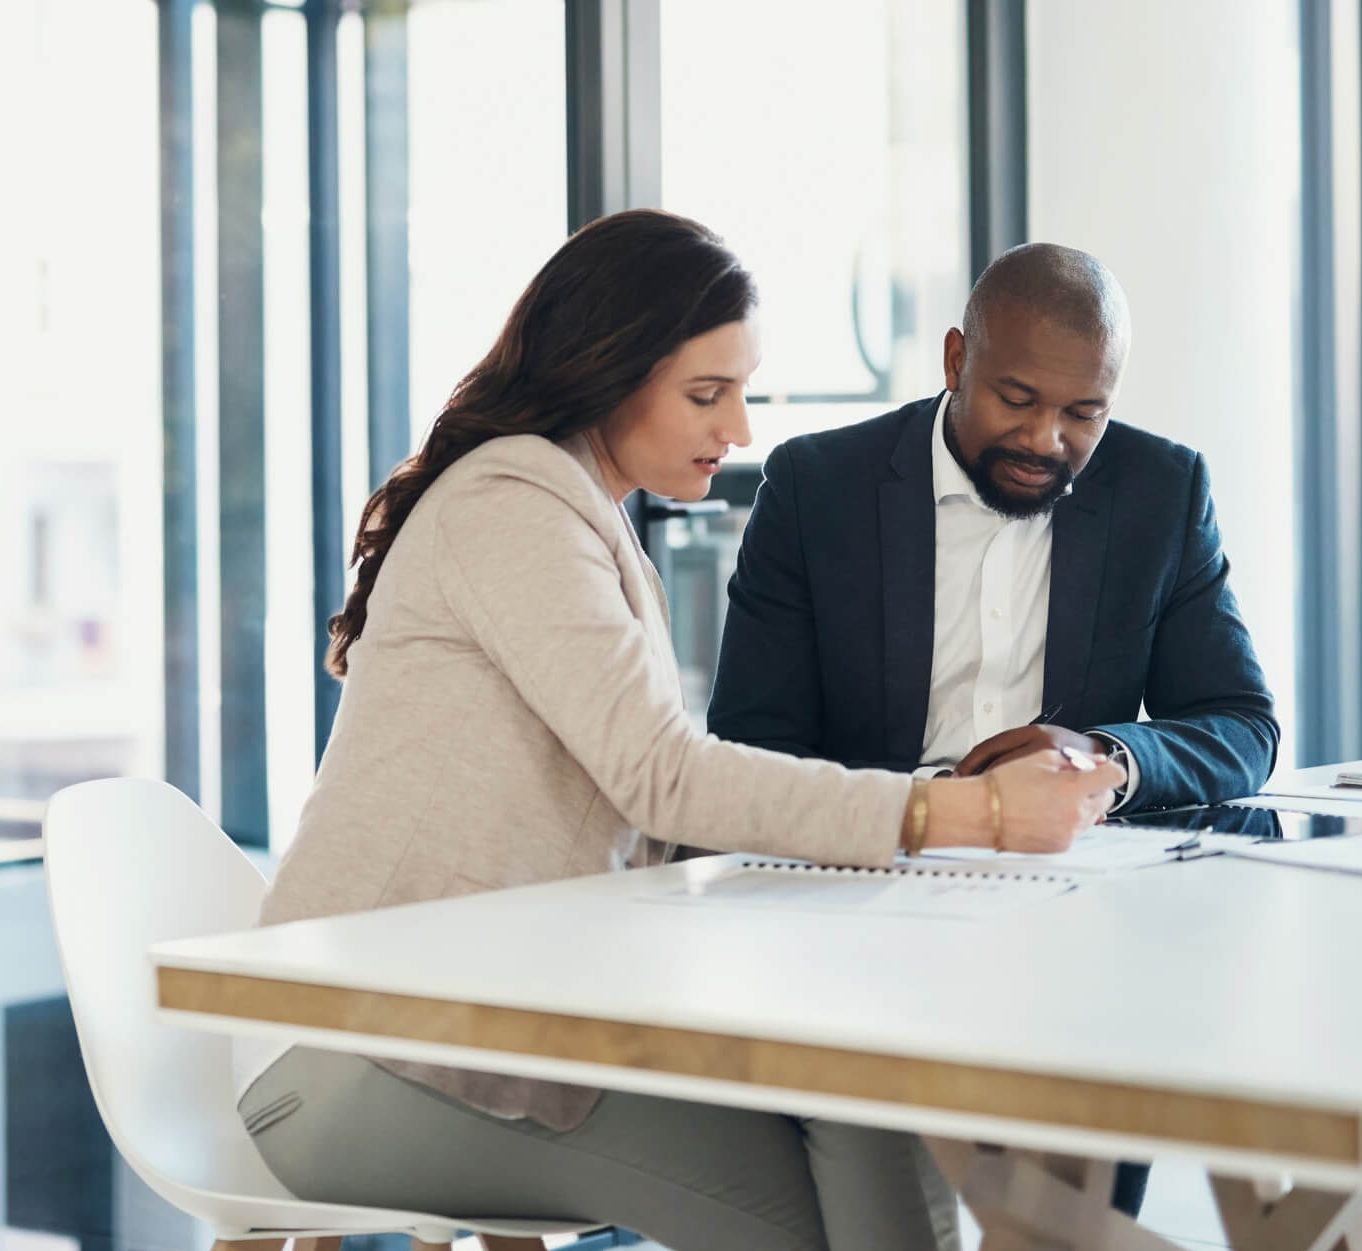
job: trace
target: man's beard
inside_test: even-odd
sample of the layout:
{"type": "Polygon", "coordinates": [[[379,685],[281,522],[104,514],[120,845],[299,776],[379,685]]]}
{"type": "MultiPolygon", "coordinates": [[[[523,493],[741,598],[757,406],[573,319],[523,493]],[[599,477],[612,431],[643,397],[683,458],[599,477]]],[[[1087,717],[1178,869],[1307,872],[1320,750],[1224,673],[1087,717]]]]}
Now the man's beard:
{"type": "Polygon", "coordinates": [[[994,447],[986,448],[973,463],[966,463],[956,441],[948,415],[943,433],[949,450],[975,488],[982,502],[991,510],[1010,519],[1026,519],[1048,513],[1071,486],[1074,475],[1068,464],[1063,461],[994,447]],[[1005,462],[1054,474],[1052,483],[1040,494],[1012,495],[997,484],[992,475],[993,468],[1005,462]]]}

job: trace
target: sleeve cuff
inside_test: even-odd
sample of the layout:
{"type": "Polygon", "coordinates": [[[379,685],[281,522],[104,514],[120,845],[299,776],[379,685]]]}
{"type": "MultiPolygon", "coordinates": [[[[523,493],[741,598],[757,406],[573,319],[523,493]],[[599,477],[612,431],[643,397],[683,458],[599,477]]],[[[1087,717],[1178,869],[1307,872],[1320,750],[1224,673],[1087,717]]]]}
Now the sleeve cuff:
{"type": "Polygon", "coordinates": [[[936,778],[949,776],[954,772],[950,768],[938,765],[920,765],[912,771],[911,776],[916,780],[928,781],[936,778]]]}
{"type": "Polygon", "coordinates": [[[1123,754],[1127,775],[1126,785],[1116,792],[1116,800],[1110,811],[1117,812],[1129,805],[1138,790],[1140,782],[1140,772],[1138,760],[1127,744],[1120,738],[1106,731],[1086,731],[1090,736],[1120,748],[1123,754]]]}

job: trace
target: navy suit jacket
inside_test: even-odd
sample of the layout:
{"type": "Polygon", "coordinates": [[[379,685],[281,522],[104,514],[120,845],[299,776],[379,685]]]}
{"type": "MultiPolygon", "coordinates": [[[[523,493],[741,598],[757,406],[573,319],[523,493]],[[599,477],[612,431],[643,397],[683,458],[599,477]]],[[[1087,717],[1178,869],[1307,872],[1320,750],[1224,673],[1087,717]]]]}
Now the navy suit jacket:
{"type": "MultiPolygon", "coordinates": [[[[938,396],[847,428],[794,438],[771,453],[734,572],[708,727],[720,737],[846,764],[910,770],[920,763],[931,677],[934,629],[935,505],[930,454],[938,396]]],[[[1113,421],[1069,495],[1055,504],[1042,707],[1062,706],[1054,722],[1076,730],[1102,729],[1125,741],[1139,763],[1140,783],[1132,808],[1202,803],[1254,793],[1274,764],[1279,734],[1270,694],[1233,596],[1202,456],[1185,447],[1113,421]],[[1151,720],[1137,722],[1142,702],[1151,720]]]]}

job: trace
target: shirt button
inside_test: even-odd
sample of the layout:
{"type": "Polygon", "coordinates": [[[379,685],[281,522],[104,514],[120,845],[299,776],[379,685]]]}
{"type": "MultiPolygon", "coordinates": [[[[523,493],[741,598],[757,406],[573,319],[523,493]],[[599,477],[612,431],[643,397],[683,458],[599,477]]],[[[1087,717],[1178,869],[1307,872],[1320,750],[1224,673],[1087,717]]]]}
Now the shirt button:
{"type": "Polygon", "coordinates": [[[982,705],[984,713],[992,713],[994,706],[992,702],[986,702],[982,705]]]}
{"type": "Polygon", "coordinates": [[[1000,609],[995,607],[991,610],[990,615],[992,619],[997,620],[1001,619],[1002,613],[1000,609]]]}

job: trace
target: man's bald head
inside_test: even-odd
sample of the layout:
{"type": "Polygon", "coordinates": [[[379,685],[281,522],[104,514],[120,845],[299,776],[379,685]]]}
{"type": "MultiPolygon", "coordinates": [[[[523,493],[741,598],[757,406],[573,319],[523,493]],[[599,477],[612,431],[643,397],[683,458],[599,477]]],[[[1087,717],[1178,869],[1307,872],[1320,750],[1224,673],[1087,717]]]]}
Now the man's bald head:
{"type": "Polygon", "coordinates": [[[1084,252],[1051,244],[1027,244],[1004,253],[984,271],[970,295],[962,329],[950,328],[944,342],[944,372],[950,399],[944,427],[945,444],[975,486],[982,503],[1007,517],[1027,517],[1046,512],[1064,495],[1073,479],[1083,471],[1105,432],[1124,369],[1130,336],[1128,305],[1118,282],[1100,262],[1084,252]]]}
{"type": "Polygon", "coordinates": [[[1113,349],[1124,359],[1130,336],[1130,317],[1125,293],[1110,271],[1096,258],[1080,250],[1049,243],[1029,243],[1012,248],[995,259],[975,283],[966,307],[962,331],[968,344],[981,343],[995,311],[1006,307],[1113,349]]]}

